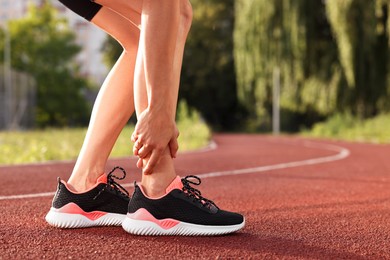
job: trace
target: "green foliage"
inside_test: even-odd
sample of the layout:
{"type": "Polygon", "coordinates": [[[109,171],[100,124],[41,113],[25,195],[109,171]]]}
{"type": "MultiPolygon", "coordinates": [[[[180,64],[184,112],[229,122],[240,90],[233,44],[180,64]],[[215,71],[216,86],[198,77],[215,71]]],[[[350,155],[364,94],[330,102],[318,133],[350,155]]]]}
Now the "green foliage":
{"type": "Polygon", "coordinates": [[[287,112],[282,114],[282,120],[290,123],[285,126],[284,130],[296,129],[299,124],[309,124],[333,111],[336,105],[337,86],[341,78],[336,74],[335,59],[336,48],[330,36],[330,28],[325,16],[325,9],[323,1],[299,0],[280,0],[272,1],[256,0],[252,1],[236,0],[236,21],[234,35],[236,68],[239,87],[238,92],[241,100],[251,112],[252,118],[261,125],[268,121],[271,116],[273,75],[275,69],[279,68],[281,72],[281,109],[287,112]],[[302,117],[303,113],[307,113],[299,123],[293,118],[302,117]]]}
{"type": "MultiPolygon", "coordinates": [[[[87,129],[85,128],[71,128],[57,129],[49,128],[44,130],[16,132],[0,132],[0,141],[1,145],[0,154],[0,164],[11,164],[39,162],[54,160],[67,160],[76,158],[82,145],[87,129]]],[[[181,133],[179,139],[180,151],[185,151],[202,148],[208,144],[211,134],[207,126],[200,120],[199,113],[194,111],[190,113],[186,105],[181,103],[178,112],[180,118],[177,123],[181,133]]],[[[132,151],[130,137],[134,129],[134,126],[128,126],[123,129],[111,153],[111,157],[119,157],[130,156],[132,151]]]]}
{"type": "Polygon", "coordinates": [[[281,68],[281,98],[282,120],[289,123],[284,130],[295,129],[294,123],[308,126],[315,121],[333,114],[338,111],[347,111],[362,118],[373,116],[384,110],[389,110],[389,87],[387,82],[389,57],[389,23],[388,14],[390,2],[386,0],[333,0],[323,1],[301,0],[277,0],[273,1],[257,0],[250,1],[236,0],[236,22],[234,35],[236,66],[239,96],[251,112],[252,117],[259,125],[270,122],[272,99],[272,76],[274,68],[281,68]],[[300,117],[300,123],[294,119],[300,117]]]}
{"type": "Polygon", "coordinates": [[[17,20],[10,21],[9,25],[9,29],[11,37],[11,47],[12,67],[19,71],[25,72],[34,78],[37,86],[37,97],[36,122],[38,126],[59,126],[83,124],[87,121],[88,115],[88,109],[87,104],[82,95],[82,89],[88,87],[88,83],[78,75],[78,69],[73,61],[74,58],[80,50],[79,46],[75,44],[75,35],[69,30],[65,20],[59,18],[54,8],[50,4],[46,1],[38,7],[30,6],[27,17],[17,20]]]}
{"type": "Polygon", "coordinates": [[[86,129],[75,128],[71,129],[49,129],[18,132],[0,132],[0,141],[2,144],[2,148],[0,151],[0,164],[12,164],[36,162],[40,162],[52,160],[58,160],[75,159],[81,147],[83,139],[86,133],[86,129]]]}
{"type": "Polygon", "coordinates": [[[358,119],[353,117],[350,113],[347,113],[343,114],[337,114],[329,118],[324,122],[322,123],[318,123],[314,125],[311,131],[312,135],[320,137],[335,137],[340,135],[343,133],[348,129],[352,128],[356,126],[358,122],[358,119]]]}
{"type": "Polygon", "coordinates": [[[180,133],[179,137],[179,141],[180,149],[185,151],[188,150],[199,149],[197,148],[205,147],[211,138],[211,132],[209,128],[206,123],[202,120],[199,112],[193,109],[190,109],[185,101],[180,101],[178,107],[178,111],[176,120],[180,133]]]}
{"type": "Polygon", "coordinates": [[[194,11],[192,27],[187,40],[183,63],[180,93],[180,98],[186,100],[189,105],[196,108],[213,128],[218,130],[223,129],[235,129],[240,128],[245,112],[238,102],[235,76],[232,35],[234,26],[234,0],[195,0],[191,2],[194,11]]]}
{"type": "Polygon", "coordinates": [[[390,114],[382,114],[370,119],[362,120],[353,116],[349,113],[342,114],[338,114],[331,117],[326,121],[315,125],[312,130],[303,133],[304,136],[333,138],[345,140],[358,141],[381,143],[390,143],[390,133],[388,130],[390,127],[390,114]]]}
{"type": "Polygon", "coordinates": [[[339,52],[339,57],[348,88],[340,89],[344,96],[340,98],[340,103],[347,106],[352,113],[363,118],[375,115],[382,109],[381,104],[383,98],[388,98],[387,85],[388,56],[389,40],[387,29],[388,23],[388,13],[389,3],[382,0],[373,1],[357,0],[344,0],[342,1],[328,1],[326,10],[336,39],[339,52]]]}

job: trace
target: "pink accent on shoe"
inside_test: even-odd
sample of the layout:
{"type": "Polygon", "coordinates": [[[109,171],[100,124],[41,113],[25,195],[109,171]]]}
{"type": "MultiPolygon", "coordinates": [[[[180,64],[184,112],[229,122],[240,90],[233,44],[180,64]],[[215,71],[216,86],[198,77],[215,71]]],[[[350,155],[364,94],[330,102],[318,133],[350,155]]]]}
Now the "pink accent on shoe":
{"type": "Polygon", "coordinates": [[[181,183],[181,178],[178,176],[176,176],[176,177],[172,182],[166,189],[166,194],[167,194],[171,191],[175,189],[177,189],[182,190],[183,186],[182,181],[181,183]]]}
{"type": "Polygon", "coordinates": [[[102,174],[97,180],[97,184],[98,184],[102,183],[107,184],[108,179],[107,181],[107,175],[106,174],[102,174]]]}
{"type": "Polygon", "coordinates": [[[154,223],[158,225],[162,228],[166,230],[171,228],[175,226],[180,223],[179,221],[172,219],[165,219],[159,220],[157,219],[145,209],[144,208],[140,208],[134,213],[128,213],[127,216],[128,217],[135,220],[140,220],[149,221],[154,223]]]}
{"type": "Polygon", "coordinates": [[[61,183],[63,183],[67,189],[69,191],[73,193],[74,194],[82,194],[87,192],[95,188],[100,184],[103,183],[103,184],[107,184],[107,176],[106,174],[102,174],[97,180],[95,185],[89,189],[85,191],[79,192],[74,191],[74,190],[68,183],[63,180],[61,180],[61,183]]]}
{"type": "Polygon", "coordinates": [[[69,203],[59,209],[56,209],[56,211],[62,213],[75,214],[79,214],[84,216],[93,221],[107,214],[106,212],[97,211],[87,212],[86,212],[80,208],[77,204],[73,203],[69,203]]]}
{"type": "Polygon", "coordinates": [[[164,197],[171,191],[175,189],[180,189],[180,191],[183,187],[183,183],[182,185],[181,178],[178,176],[176,176],[174,180],[169,185],[166,189],[165,194],[159,197],[152,197],[148,196],[143,187],[141,186],[143,185],[138,185],[138,186],[143,194],[143,195],[149,199],[155,200],[160,199],[164,197]]]}

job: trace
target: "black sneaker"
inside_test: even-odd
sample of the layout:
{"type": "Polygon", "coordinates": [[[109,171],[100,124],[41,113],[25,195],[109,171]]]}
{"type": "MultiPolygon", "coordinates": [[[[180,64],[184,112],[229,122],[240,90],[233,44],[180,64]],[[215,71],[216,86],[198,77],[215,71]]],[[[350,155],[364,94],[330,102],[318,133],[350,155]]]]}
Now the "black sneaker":
{"type": "Polygon", "coordinates": [[[211,235],[220,235],[234,232],[239,230],[245,226],[245,218],[239,214],[225,211],[218,208],[215,203],[201,196],[200,191],[190,186],[190,184],[198,185],[202,182],[198,176],[188,176],[184,178],[176,177],[166,190],[166,195],[157,199],[148,198],[143,192],[141,187],[136,184],[134,193],[129,203],[128,213],[122,225],[125,231],[132,234],[141,235],[186,235],[190,236],[211,235]],[[190,179],[198,180],[195,182],[190,179]]]}
{"type": "Polygon", "coordinates": [[[52,206],[45,218],[50,225],[61,228],[76,228],[98,226],[120,226],[126,216],[129,199],[128,192],[113,179],[121,180],[125,178],[126,174],[125,170],[120,167],[116,167],[107,175],[103,174],[97,181],[96,185],[88,191],[81,193],[75,193],[69,190],[66,183],[58,178],[58,187],[55,195],[53,199],[52,206]],[[117,169],[123,170],[123,177],[118,177],[112,174],[117,169]]]}

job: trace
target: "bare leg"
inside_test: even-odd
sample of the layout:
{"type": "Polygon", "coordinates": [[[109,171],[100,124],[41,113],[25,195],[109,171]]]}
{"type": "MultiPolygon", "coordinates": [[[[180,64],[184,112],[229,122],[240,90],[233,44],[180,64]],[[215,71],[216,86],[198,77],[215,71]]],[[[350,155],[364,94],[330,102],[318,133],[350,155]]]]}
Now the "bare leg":
{"type": "MultiPolygon", "coordinates": [[[[96,2],[111,9],[127,18],[132,9],[142,14],[140,44],[135,71],[135,82],[134,86],[136,111],[138,116],[153,105],[159,104],[154,98],[167,102],[157,109],[163,114],[168,114],[168,120],[161,122],[165,125],[174,120],[176,110],[177,98],[184,46],[191,22],[192,14],[190,5],[188,0],[171,0],[159,1],[151,0],[135,1],[113,0],[98,0],[96,2]],[[165,23],[165,28],[161,28],[161,23],[165,23]]],[[[153,174],[148,175],[143,174],[142,185],[149,196],[159,196],[165,194],[165,189],[176,176],[172,158],[169,150],[166,144],[161,148],[161,156],[153,170],[153,174]]],[[[148,164],[148,158],[143,162],[143,166],[148,164]]],[[[152,127],[148,127],[148,131],[155,129],[152,127]]],[[[151,137],[159,136],[155,134],[151,137]]],[[[146,156],[147,152],[142,157],[146,156]]]]}
{"type": "Polygon", "coordinates": [[[119,41],[124,48],[124,51],[119,59],[108,75],[103,85],[95,102],[86,136],[76,164],[68,182],[76,191],[82,191],[88,189],[96,183],[96,179],[104,172],[107,159],[120,133],[134,111],[133,81],[134,77],[134,71],[139,39],[139,29],[133,24],[139,24],[139,15],[133,12],[129,12],[129,18],[132,22],[128,20],[107,8],[103,7],[96,15],[93,19],[92,22],[107,32],[119,41]]]}
{"type": "MultiPolygon", "coordinates": [[[[178,25],[175,42],[170,43],[174,45],[170,52],[165,54],[167,58],[172,59],[161,60],[161,64],[156,63],[154,68],[145,74],[143,69],[148,67],[143,62],[147,58],[143,50],[153,49],[152,44],[149,45],[142,41],[143,32],[141,32],[141,38],[138,58],[137,63],[135,79],[140,79],[134,83],[135,91],[135,103],[137,114],[138,115],[144,111],[152,101],[150,95],[150,88],[147,93],[149,97],[145,98],[145,90],[144,85],[136,83],[145,83],[141,81],[144,74],[148,75],[153,76],[154,70],[161,70],[163,66],[167,68],[167,75],[171,71],[171,78],[167,81],[170,87],[169,92],[165,94],[163,98],[169,99],[168,106],[171,105],[168,109],[170,114],[174,116],[176,112],[177,99],[184,48],[191,22],[192,16],[191,8],[187,0],[181,0],[178,12],[178,25]],[[172,63],[172,67],[167,66],[166,63],[172,63]],[[149,104],[144,102],[148,100],[149,104]],[[140,67],[141,71],[137,72],[140,67]],[[142,64],[141,67],[137,64],[142,64]],[[139,60],[143,57],[142,61],[139,60]]],[[[163,152],[159,161],[154,168],[152,174],[143,174],[142,185],[147,195],[154,197],[160,196],[165,193],[165,189],[172,181],[176,176],[174,166],[169,147],[167,147],[163,152]]],[[[157,36],[151,33],[149,35],[145,35],[144,39],[149,43],[157,41],[155,40],[149,39],[157,36]]],[[[159,53],[149,53],[150,57],[155,57],[159,53]]],[[[146,167],[148,158],[140,164],[146,167]]],[[[161,78],[160,81],[156,80],[158,82],[164,81],[161,78]]],[[[143,153],[141,149],[139,153],[143,153]]],[[[156,79],[151,79],[152,82],[156,79]]],[[[160,37],[164,37],[162,34],[160,37]]],[[[152,25],[152,30],[154,25],[152,25]]]]}

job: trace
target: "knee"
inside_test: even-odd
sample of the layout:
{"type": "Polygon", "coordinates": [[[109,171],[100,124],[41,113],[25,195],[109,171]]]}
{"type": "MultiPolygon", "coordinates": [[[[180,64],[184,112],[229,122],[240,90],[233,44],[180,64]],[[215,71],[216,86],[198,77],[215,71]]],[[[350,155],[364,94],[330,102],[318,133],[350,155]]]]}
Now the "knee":
{"type": "Polygon", "coordinates": [[[188,32],[191,26],[193,17],[193,10],[189,0],[178,0],[181,1],[180,11],[181,15],[181,21],[182,25],[187,32],[188,32]]]}
{"type": "Polygon", "coordinates": [[[137,51],[137,46],[131,43],[131,41],[121,40],[117,40],[119,44],[120,44],[123,49],[123,52],[127,54],[129,54],[133,53],[137,51]]]}
{"type": "Polygon", "coordinates": [[[126,53],[134,54],[135,52],[135,56],[137,54],[138,50],[138,40],[137,38],[137,42],[133,42],[129,44],[123,45],[123,48],[126,53]]]}
{"type": "Polygon", "coordinates": [[[137,52],[138,48],[139,37],[139,33],[137,34],[129,32],[128,32],[120,34],[118,37],[115,38],[122,47],[125,52],[128,53],[132,53],[137,52]]]}

